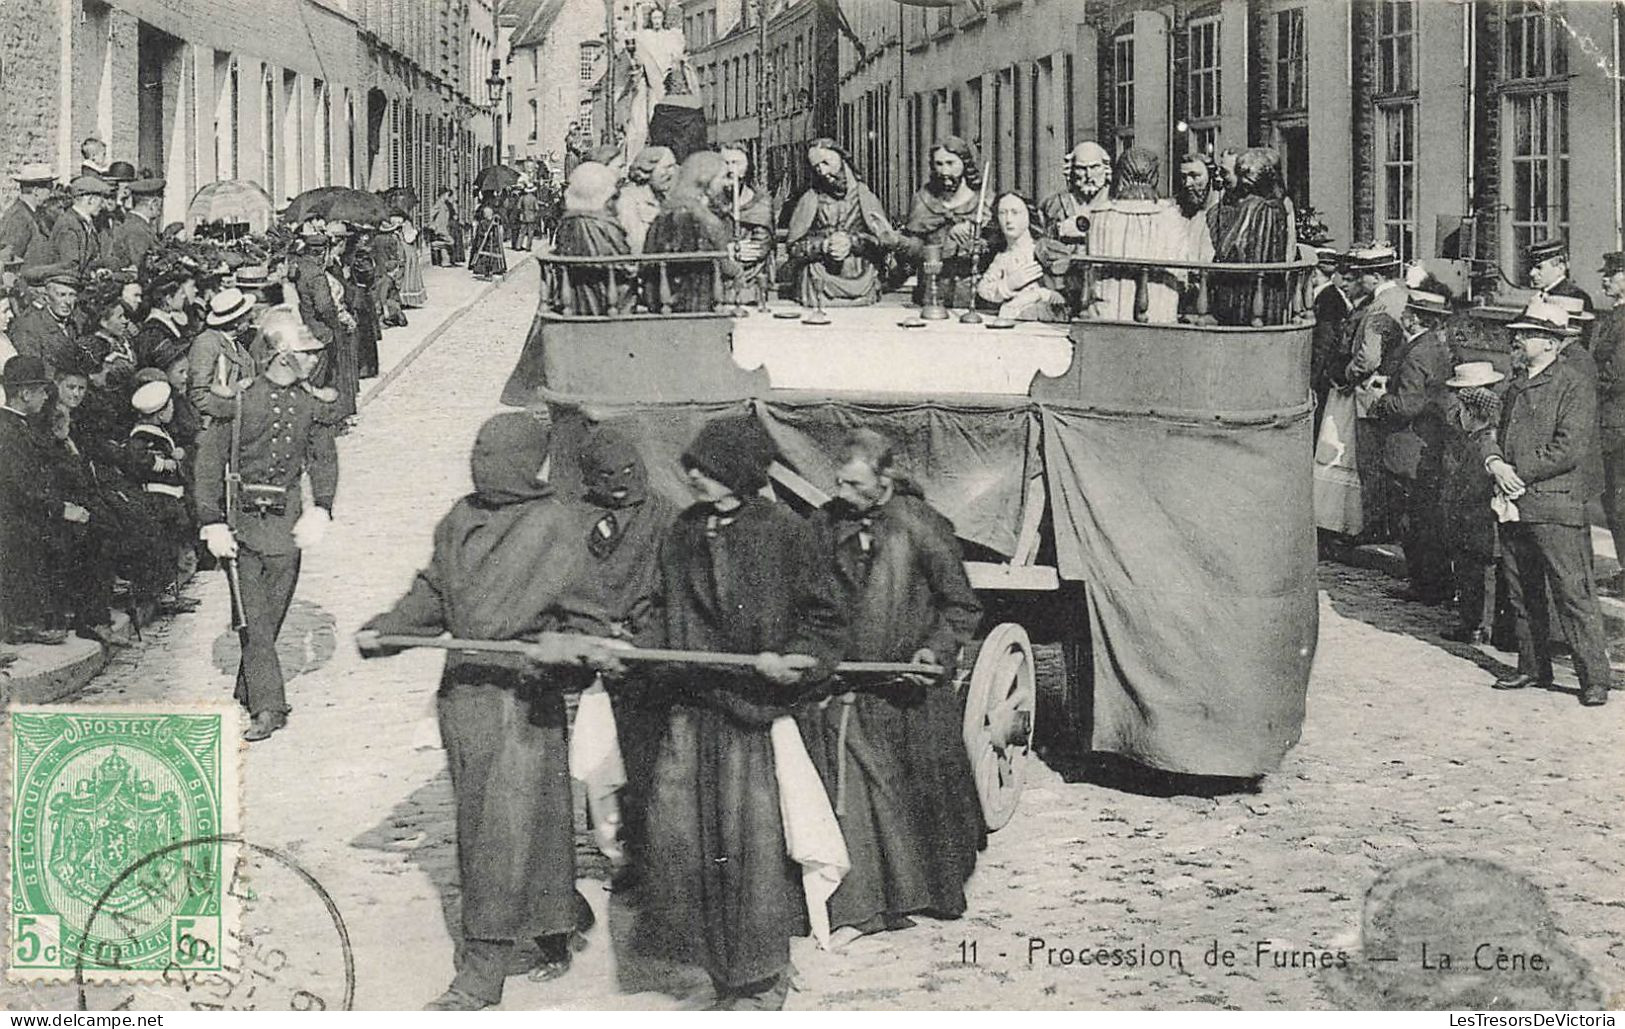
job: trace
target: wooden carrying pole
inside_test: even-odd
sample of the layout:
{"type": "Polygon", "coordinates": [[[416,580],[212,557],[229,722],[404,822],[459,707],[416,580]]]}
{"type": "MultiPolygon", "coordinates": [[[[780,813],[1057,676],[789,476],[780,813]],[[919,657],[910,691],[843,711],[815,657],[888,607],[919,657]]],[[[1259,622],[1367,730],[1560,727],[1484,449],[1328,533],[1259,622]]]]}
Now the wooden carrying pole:
{"type": "MultiPolygon", "coordinates": [[[[756,655],[672,649],[610,647],[597,642],[594,637],[544,632],[537,642],[514,640],[471,640],[446,637],[423,637],[400,635],[380,635],[376,641],[379,646],[394,649],[427,648],[462,652],[503,654],[534,658],[544,664],[581,665],[590,653],[600,652],[628,664],[654,664],[725,668],[749,668],[755,665],[756,655]]],[[[918,663],[849,661],[840,663],[835,669],[837,673],[849,675],[912,675],[941,676],[947,670],[939,665],[918,663]]]]}

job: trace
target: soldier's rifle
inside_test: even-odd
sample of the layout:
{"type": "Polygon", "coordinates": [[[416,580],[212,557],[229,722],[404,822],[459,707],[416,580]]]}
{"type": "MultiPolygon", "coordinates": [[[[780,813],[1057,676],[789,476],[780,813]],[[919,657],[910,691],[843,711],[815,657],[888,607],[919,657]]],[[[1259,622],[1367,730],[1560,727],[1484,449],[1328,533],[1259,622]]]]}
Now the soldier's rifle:
{"type": "MultiPolygon", "coordinates": [[[[585,666],[595,659],[612,657],[626,664],[639,664],[720,668],[752,668],[757,660],[755,655],[719,652],[655,648],[620,648],[607,645],[595,637],[561,633],[543,633],[534,641],[508,640],[473,640],[448,637],[425,637],[401,635],[379,635],[375,642],[380,647],[392,649],[428,648],[459,652],[500,654],[522,657],[543,665],[566,667],[585,666]]],[[[834,669],[838,674],[891,676],[908,675],[941,676],[947,671],[941,665],[903,662],[845,661],[834,669]]]]}
{"type": "MultiPolygon", "coordinates": [[[[241,425],[243,414],[242,390],[240,384],[234,384],[233,409],[230,432],[230,447],[225,474],[224,488],[225,518],[228,531],[236,539],[242,477],[240,471],[241,439],[241,425]]],[[[235,556],[219,559],[227,580],[231,614],[231,629],[239,632],[247,628],[246,615],[242,593],[238,562],[235,556]]],[[[217,378],[225,376],[225,356],[221,355],[217,367],[217,378]]]]}

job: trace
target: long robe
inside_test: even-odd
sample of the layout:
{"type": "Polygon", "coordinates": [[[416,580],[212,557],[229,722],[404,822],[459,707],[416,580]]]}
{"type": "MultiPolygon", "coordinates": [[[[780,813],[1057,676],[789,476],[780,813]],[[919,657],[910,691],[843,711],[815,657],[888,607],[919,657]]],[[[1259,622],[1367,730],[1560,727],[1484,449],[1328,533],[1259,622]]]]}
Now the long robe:
{"type": "MultiPolygon", "coordinates": [[[[963,221],[974,223],[978,215],[980,195],[967,187],[958,199],[941,197],[929,187],[922,187],[913,195],[907,220],[901,232],[902,252],[918,271],[928,244],[941,247],[943,267],[939,279],[940,297],[950,306],[967,307],[971,305],[971,291],[975,284],[972,277],[976,251],[971,243],[961,244],[949,238],[949,229],[963,221]]],[[[923,296],[923,274],[915,289],[914,302],[921,303],[923,296]]]]}
{"type": "MultiPolygon", "coordinates": [[[[1179,262],[1196,260],[1189,248],[1188,224],[1173,201],[1165,199],[1112,200],[1092,213],[1087,251],[1095,256],[1126,257],[1179,262]]],[[[1095,287],[1099,298],[1091,307],[1092,317],[1133,322],[1138,278],[1130,268],[1111,273],[1111,268],[1102,268],[1095,287]]],[[[1180,275],[1172,270],[1151,271],[1147,278],[1147,323],[1170,324],[1177,322],[1180,292],[1180,275]]]]}
{"type": "MultiPolygon", "coordinates": [[[[551,297],[568,313],[583,315],[604,315],[617,311],[634,280],[632,269],[628,267],[616,275],[616,296],[610,297],[607,271],[600,268],[570,268],[567,276],[560,266],[545,266],[551,297]]],[[[555,232],[554,253],[560,256],[585,256],[603,257],[633,253],[623,225],[604,211],[570,211],[562,216],[555,232]]]]}
{"type": "MultiPolygon", "coordinates": [[[[1215,221],[1217,231],[1213,232],[1214,263],[1278,263],[1288,260],[1294,243],[1289,234],[1290,216],[1286,203],[1280,199],[1250,195],[1231,205],[1219,205],[1215,221]]],[[[1222,325],[1250,325],[1254,318],[1254,279],[1244,275],[1215,275],[1212,287],[1213,314],[1222,325]]],[[[1263,325],[1282,324],[1287,302],[1286,290],[1279,281],[1265,280],[1261,318],[1263,325]]]]}
{"type": "Polygon", "coordinates": [[[845,184],[839,193],[828,192],[816,184],[801,195],[792,212],[786,236],[797,300],[804,306],[813,306],[816,299],[829,306],[856,306],[877,303],[882,289],[881,269],[887,251],[897,243],[897,234],[888,220],[878,198],[848,168],[844,168],[845,184]],[[835,232],[843,232],[852,238],[851,253],[839,262],[824,255],[825,241],[835,232]]]}
{"type": "Polygon", "coordinates": [[[775,233],[769,197],[744,186],[735,211],[731,209],[724,214],[724,220],[730,228],[731,239],[750,240],[762,244],[765,249],[763,256],[754,262],[740,262],[741,274],[734,284],[734,290],[741,301],[748,298],[747,290],[769,286],[771,282],[775,233]]]}
{"type": "MultiPolygon", "coordinates": [[[[830,900],[831,924],[880,928],[913,911],[956,918],[966,909],[964,887],[986,838],[984,821],[962,735],[963,701],[950,684],[870,683],[866,687],[797,713],[805,741],[838,813],[853,866],[830,900]]],[[[854,660],[908,661],[922,647],[951,669],[959,651],[976,630],[981,609],[964,571],[962,555],[951,523],[916,496],[895,495],[865,522],[849,519],[831,522],[836,574],[853,619],[845,657],[854,660]]]]}
{"type": "MultiPolygon", "coordinates": [[[[644,254],[685,253],[726,250],[732,241],[728,224],[708,210],[669,205],[651,224],[645,239],[644,254]]],[[[644,265],[644,300],[652,310],[663,309],[668,303],[672,312],[710,312],[722,301],[710,264],[668,264],[665,279],[668,291],[663,294],[660,275],[656,266],[644,265]]],[[[729,257],[718,261],[723,290],[740,275],[740,266],[729,257]]]]}
{"type": "MultiPolygon", "coordinates": [[[[498,656],[450,654],[446,661],[439,692],[439,714],[455,796],[463,933],[468,940],[520,941],[576,929],[574,821],[567,754],[565,701],[560,686],[580,685],[578,674],[566,671],[540,676],[498,656]]],[[[395,607],[366,624],[381,633],[503,640],[526,639],[559,626],[559,599],[581,573],[586,554],[581,520],[512,455],[488,454],[484,462],[476,449],[474,493],[459,500],[435,529],[433,557],[395,607]]]]}
{"type": "MultiPolygon", "coordinates": [[[[639,947],[671,960],[703,966],[721,988],[745,987],[782,973],[789,960],[789,938],[809,930],[799,870],[787,855],[769,728],[773,719],[790,713],[801,690],[770,685],[749,672],[675,671],[658,687],[669,691],[672,707],[655,759],[649,807],[648,852],[659,857],[647,876],[638,933],[639,947]]],[[[818,527],[777,504],[753,496],[732,514],[732,521],[707,538],[707,509],[698,505],[679,516],[661,550],[663,613],[644,643],[751,655],[764,651],[807,654],[818,659],[817,678],[827,674],[840,655],[847,626],[818,527]]]]}

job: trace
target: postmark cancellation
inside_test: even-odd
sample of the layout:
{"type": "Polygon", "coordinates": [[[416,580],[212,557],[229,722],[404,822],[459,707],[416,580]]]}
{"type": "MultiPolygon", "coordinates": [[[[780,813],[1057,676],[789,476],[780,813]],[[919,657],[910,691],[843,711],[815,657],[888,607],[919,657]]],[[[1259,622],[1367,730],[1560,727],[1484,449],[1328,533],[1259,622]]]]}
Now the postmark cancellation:
{"type": "Polygon", "coordinates": [[[217,971],[223,962],[222,943],[232,929],[221,839],[240,831],[238,773],[241,759],[234,708],[14,707],[10,712],[8,977],[15,979],[102,981],[159,977],[168,969],[217,971]]]}

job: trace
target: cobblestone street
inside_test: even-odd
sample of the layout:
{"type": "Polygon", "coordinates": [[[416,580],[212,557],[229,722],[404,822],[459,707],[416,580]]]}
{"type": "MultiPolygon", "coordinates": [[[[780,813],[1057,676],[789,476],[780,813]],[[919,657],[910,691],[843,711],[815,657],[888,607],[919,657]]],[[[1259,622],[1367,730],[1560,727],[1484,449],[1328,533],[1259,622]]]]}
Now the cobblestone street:
{"type": "MultiPolygon", "coordinates": [[[[1501,666],[1478,650],[1441,641],[1445,613],[1389,598],[1385,575],[1329,563],[1320,565],[1321,632],[1302,740],[1256,793],[1167,797],[1063,778],[1037,764],[1014,820],[989,840],[963,920],[865,938],[832,955],[799,940],[790,1008],[1223,1007],[1323,1008],[1340,1002],[1334,972],[1275,966],[1274,952],[1358,952],[1365,891],[1382,871],[1423,854],[1488,858],[1544,889],[1561,939],[1609,997],[1625,996],[1625,773],[1619,752],[1625,695],[1602,709],[1581,709],[1572,691],[1495,693],[1488,687],[1501,666]],[[1117,947],[1143,960],[1121,965],[1065,963],[1067,953],[1117,947]],[[1236,954],[1235,967],[1210,967],[1203,957],[1213,943],[1236,954]]],[[[301,672],[288,686],[293,718],[287,730],[245,752],[243,836],[289,854],[331,893],[353,946],[357,1008],[416,1008],[441,992],[451,976],[457,897],[450,788],[432,712],[440,655],[424,651],[364,665],[348,640],[364,619],[390,605],[428,555],[431,527],[467,485],[469,445],[514,363],[536,304],[537,273],[528,266],[452,326],[363,409],[360,425],[340,441],[342,474],[332,533],[307,557],[282,652],[301,672]]],[[[94,682],[79,704],[151,704],[229,699],[235,652],[223,582],[207,573],[192,584],[202,610],[153,628],[94,682]]],[[[570,974],[548,985],[510,979],[506,1008],[675,1008],[707,998],[704,974],[615,961],[633,914],[594,876],[581,882],[600,919],[570,974]]],[[[279,947],[295,955],[307,940],[333,940],[319,907],[272,902],[255,911],[279,947]]],[[[93,987],[90,1006],[174,1007],[194,1000],[174,987],[93,987]]],[[[0,1007],[72,1007],[72,987],[0,985],[0,1007]]],[[[332,943],[311,943],[302,964],[330,969],[340,956],[332,943]]]]}

